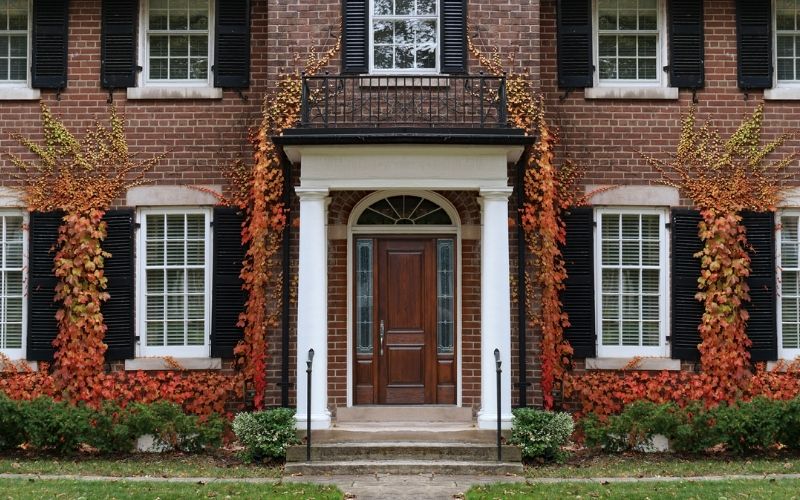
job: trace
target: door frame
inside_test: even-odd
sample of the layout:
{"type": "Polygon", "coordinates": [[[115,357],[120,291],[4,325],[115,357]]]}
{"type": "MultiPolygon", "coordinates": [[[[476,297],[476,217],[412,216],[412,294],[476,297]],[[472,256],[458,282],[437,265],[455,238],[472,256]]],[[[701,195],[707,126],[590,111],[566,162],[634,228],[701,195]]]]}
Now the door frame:
{"type": "Polygon", "coordinates": [[[462,406],[462,290],[462,245],[461,222],[458,212],[448,199],[436,192],[421,190],[385,190],[373,192],[361,199],[352,209],[347,226],[347,287],[346,291],[347,373],[347,408],[354,405],[354,386],[353,365],[355,361],[354,348],[354,243],[357,237],[405,236],[412,237],[452,237],[456,243],[455,256],[456,262],[455,287],[455,318],[456,324],[454,354],[456,358],[456,406],[462,406]],[[380,225],[360,226],[355,223],[367,207],[384,198],[398,195],[418,196],[436,203],[447,213],[453,223],[452,225],[438,225],[416,226],[403,225],[385,226],[380,225]]]}

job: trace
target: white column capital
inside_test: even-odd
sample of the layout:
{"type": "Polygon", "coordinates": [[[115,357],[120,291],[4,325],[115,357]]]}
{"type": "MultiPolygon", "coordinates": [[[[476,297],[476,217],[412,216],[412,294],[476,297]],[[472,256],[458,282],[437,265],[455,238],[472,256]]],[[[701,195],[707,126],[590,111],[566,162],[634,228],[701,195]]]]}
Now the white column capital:
{"type": "Polygon", "coordinates": [[[505,188],[481,188],[479,191],[479,196],[481,200],[486,200],[507,201],[513,192],[513,187],[507,187],[505,188]]]}
{"type": "Polygon", "coordinates": [[[297,187],[294,191],[300,200],[306,200],[310,201],[317,200],[325,200],[329,195],[329,190],[326,188],[313,188],[297,187]]]}

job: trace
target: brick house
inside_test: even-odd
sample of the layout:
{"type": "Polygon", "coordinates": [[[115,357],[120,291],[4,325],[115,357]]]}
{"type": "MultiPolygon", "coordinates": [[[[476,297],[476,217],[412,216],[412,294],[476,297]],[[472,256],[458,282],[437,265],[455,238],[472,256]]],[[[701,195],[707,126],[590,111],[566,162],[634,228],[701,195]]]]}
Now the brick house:
{"type": "MultiPolygon", "coordinates": [[[[369,405],[433,405],[466,409],[479,427],[495,427],[495,348],[502,363],[502,424],[510,425],[512,405],[539,405],[537,333],[521,321],[519,227],[508,222],[517,216],[518,160],[532,140],[506,125],[503,78],[484,75],[465,47],[468,22],[476,45],[513,56],[512,69],[529,71],[545,98],[548,118],[562,130],[566,152],[588,169],[584,187],[615,186],[567,215],[568,242],[564,250],[570,277],[564,297],[577,369],[615,369],[642,355],[644,369],[695,369],[699,304],[693,301],[697,216],[674,189],[662,186],[638,152],[664,156],[675,149],[682,114],[695,99],[700,112],[728,131],[760,100],[766,100],[767,133],[774,136],[794,126],[800,91],[800,0],[685,0],[319,0],[315,2],[264,0],[0,0],[0,150],[14,147],[13,133],[38,134],[38,100],[44,100],[73,128],[83,128],[104,115],[111,100],[127,115],[131,148],[146,153],[171,152],[149,176],[150,184],[130,190],[109,215],[108,271],[111,299],[105,306],[110,369],[169,369],[163,357],[175,357],[187,369],[229,369],[240,333],[234,323],[242,302],[238,281],[239,217],[197,186],[224,191],[223,167],[250,154],[246,130],[258,120],[262,98],[309,48],[330,48],[342,27],[342,53],[326,74],[305,78],[302,122],[279,139],[294,186],[291,203],[299,228],[291,231],[284,265],[297,289],[280,329],[271,333],[268,404],[298,406],[300,423],[306,419],[306,352],[315,349],[311,402],[313,427],[324,428],[348,408],[369,405]]],[[[59,215],[27,213],[19,200],[10,160],[3,156],[0,353],[33,363],[52,359],[53,320],[51,254],[59,215]]],[[[800,200],[792,190],[777,215],[746,214],[746,226],[755,250],[750,334],[753,360],[792,359],[800,354],[799,238],[800,200]]]]}

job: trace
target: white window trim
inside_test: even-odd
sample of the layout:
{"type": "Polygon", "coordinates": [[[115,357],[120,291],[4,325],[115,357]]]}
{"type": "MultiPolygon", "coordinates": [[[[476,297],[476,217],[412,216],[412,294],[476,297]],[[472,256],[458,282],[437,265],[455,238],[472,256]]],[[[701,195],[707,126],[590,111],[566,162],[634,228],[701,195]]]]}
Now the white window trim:
{"type": "Polygon", "coordinates": [[[782,313],[782,264],[781,260],[782,254],[782,232],[781,219],[785,216],[795,216],[800,217],[800,209],[787,209],[776,212],[775,216],[776,230],[776,245],[776,304],[778,357],[779,359],[792,360],[800,356],[800,348],[792,349],[783,348],[782,313]]]}
{"type": "Polygon", "coordinates": [[[33,0],[28,0],[28,16],[27,39],[27,57],[26,66],[27,74],[26,81],[4,81],[0,82],[0,100],[36,100],[40,99],[40,91],[31,87],[32,37],[32,6],[33,0]]]}
{"type": "Polygon", "coordinates": [[[212,209],[208,207],[150,207],[138,209],[136,214],[138,226],[136,246],[137,250],[136,275],[136,325],[138,338],[136,353],[136,357],[158,357],[169,356],[177,358],[205,358],[210,356],[211,300],[213,242],[212,209]],[[205,287],[204,346],[146,346],[146,216],[152,214],[204,214],[206,219],[205,262],[205,287]]]}
{"type": "Polygon", "coordinates": [[[778,58],[777,49],[777,0],[771,0],[771,36],[772,52],[773,82],[773,88],[764,90],[764,98],[767,100],[800,100],[800,80],[790,81],[779,81],[778,76],[778,66],[777,62],[778,58]]]}
{"type": "Polygon", "coordinates": [[[0,216],[21,216],[23,221],[22,276],[22,336],[21,347],[18,349],[4,349],[0,348],[0,353],[7,357],[13,361],[25,360],[26,356],[27,340],[27,336],[28,330],[27,326],[28,308],[28,272],[29,252],[28,248],[29,240],[29,219],[27,211],[10,209],[1,209],[0,216]]]}
{"type": "MultiPolygon", "coordinates": [[[[368,53],[369,75],[405,75],[428,76],[440,76],[441,54],[441,0],[436,0],[436,17],[437,21],[436,40],[435,69],[418,69],[414,68],[406,69],[376,69],[374,66],[374,45],[373,22],[374,0],[369,0],[368,24],[367,28],[368,44],[368,53]]],[[[394,86],[403,86],[401,85],[391,85],[394,86]]]]}
{"type": "Polygon", "coordinates": [[[644,207],[637,208],[625,207],[603,207],[594,209],[594,254],[595,322],[597,358],[622,358],[645,357],[660,358],[669,356],[669,346],[666,339],[670,327],[668,309],[669,305],[668,260],[669,236],[666,225],[668,210],[664,208],[644,207]],[[602,346],[602,271],[601,218],[604,213],[617,214],[650,214],[659,215],[660,219],[659,226],[661,243],[660,252],[660,295],[659,308],[660,317],[659,346],[602,346]]]}
{"type": "Polygon", "coordinates": [[[667,13],[665,0],[658,0],[657,26],[659,34],[656,67],[657,80],[649,81],[625,80],[601,81],[599,74],[599,37],[598,14],[598,0],[592,0],[592,23],[593,76],[593,86],[585,89],[585,98],[590,99],[678,99],[680,90],[669,86],[668,72],[664,69],[668,62],[668,42],[666,24],[667,13]]]}
{"type": "Polygon", "coordinates": [[[138,34],[138,54],[139,64],[142,69],[137,76],[137,87],[127,88],[127,98],[133,99],[222,99],[222,88],[214,88],[214,76],[213,72],[215,28],[215,2],[209,0],[208,55],[208,77],[205,81],[193,80],[149,80],[149,44],[148,37],[149,15],[149,0],[145,0],[140,3],[138,34]]]}

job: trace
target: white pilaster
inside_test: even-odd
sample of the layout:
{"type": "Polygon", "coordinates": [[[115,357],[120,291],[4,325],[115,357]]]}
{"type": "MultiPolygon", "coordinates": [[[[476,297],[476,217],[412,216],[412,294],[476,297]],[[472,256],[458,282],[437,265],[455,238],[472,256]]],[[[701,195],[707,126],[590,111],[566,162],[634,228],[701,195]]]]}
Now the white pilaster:
{"type": "Polygon", "coordinates": [[[494,429],[497,425],[497,403],[495,349],[499,350],[502,364],[501,385],[501,423],[503,428],[510,428],[512,419],[511,408],[511,317],[509,237],[508,220],[508,200],[512,188],[499,188],[497,189],[481,189],[479,198],[482,206],[481,255],[481,409],[478,414],[478,428],[494,429]]]}
{"type": "Polygon", "coordinates": [[[322,429],[330,427],[331,418],[327,405],[327,252],[326,222],[327,218],[328,189],[296,188],[300,204],[299,255],[297,310],[297,413],[296,417],[298,428],[306,429],[307,413],[307,361],[309,348],[314,350],[312,377],[311,408],[311,421],[313,429],[322,429]]]}

